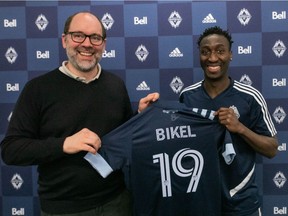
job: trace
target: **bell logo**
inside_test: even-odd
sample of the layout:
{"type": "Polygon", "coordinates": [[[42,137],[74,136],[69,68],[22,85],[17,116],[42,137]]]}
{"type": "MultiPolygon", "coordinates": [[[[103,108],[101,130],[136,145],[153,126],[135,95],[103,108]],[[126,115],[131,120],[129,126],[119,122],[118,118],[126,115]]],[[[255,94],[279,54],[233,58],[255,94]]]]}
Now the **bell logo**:
{"type": "Polygon", "coordinates": [[[106,50],[105,50],[102,55],[103,58],[115,58],[116,57],[115,50],[111,50],[110,52],[106,50]]]}
{"type": "Polygon", "coordinates": [[[282,144],[278,146],[278,151],[286,151],[287,150],[286,143],[282,143],[282,144]]]}
{"type": "Polygon", "coordinates": [[[4,19],[4,26],[5,28],[10,27],[17,27],[17,20],[16,19],[12,19],[10,22],[8,19],[4,19]]]}
{"type": "Polygon", "coordinates": [[[12,208],[11,211],[11,215],[25,215],[25,209],[23,208],[18,209],[16,208],[12,208]]]}
{"type": "Polygon", "coordinates": [[[286,86],[286,78],[281,78],[283,79],[279,80],[275,78],[272,79],[272,84],[273,88],[275,86],[283,87],[281,86],[286,86]]]}
{"type": "Polygon", "coordinates": [[[252,46],[247,46],[246,48],[241,46],[238,46],[238,54],[252,54],[252,46]]]}
{"type": "Polygon", "coordinates": [[[14,92],[19,91],[19,83],[16,83],[13,85],[9,83],[6,83],[6,91],[8,92],[12,92],[10,91],[14,92]]]}
{"type": "Polygon", "coordinates": [[[42,53],[41,51],[36,51],[36,58],[39,59],[49,59],[50,58],[50,54],[49,51],[46,51],[42,53]]]}
{"type": "Polygon", "coordinates": [[[134,25],[143,25],[148,24],[148,18],[147,17],[143,17],[142,19],[138,17],[134,17],[134,25]]]}
{"type": "Polygon", "coordinates": [[[286,19],[286,11],[282,11],[282,12],[278,14],[277,12],[273,11],[272,14],[272,20],[278,20],[276,19],[281,20],[286,19]]]}
{"type": "Polygon", "coordinates": [[[280,207],[274,207],[273,210],[274,215],[287,215],[287,207],[278,208],[280,207]]]}

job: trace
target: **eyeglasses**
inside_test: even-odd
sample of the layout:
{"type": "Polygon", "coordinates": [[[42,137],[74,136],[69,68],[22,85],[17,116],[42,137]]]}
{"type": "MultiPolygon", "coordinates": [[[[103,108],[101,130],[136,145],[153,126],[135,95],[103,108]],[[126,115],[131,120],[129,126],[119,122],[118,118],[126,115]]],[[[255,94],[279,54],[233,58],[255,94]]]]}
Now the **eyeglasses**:
{"type": "Polygon", "coordinates": [[[69,32],[65,34],[70,34],[71,36],[72,41],[76,42],[77,43],[83,43],[88,36],[89,39],[91,44],[97,46],[101,45],[105,39],[101,36],[96,34],[88,35],[85,34],[81,32],[69,32]]]}

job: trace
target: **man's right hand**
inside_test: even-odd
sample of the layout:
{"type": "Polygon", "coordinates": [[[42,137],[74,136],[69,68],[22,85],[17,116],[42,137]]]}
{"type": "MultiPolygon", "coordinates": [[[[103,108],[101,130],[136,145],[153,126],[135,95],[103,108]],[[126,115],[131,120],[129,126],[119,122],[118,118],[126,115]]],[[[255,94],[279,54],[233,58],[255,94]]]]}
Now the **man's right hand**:
{"type": "Polygon", "coordinates": [[[82,151],[90,152],[94,154],[98,151],[101,146],[101,140],[97,134],[86,128],[83,128],[83,129],[73,135],[66,138],[63,145],[63,151],[68,154],[74,154],[79,152],[82,151]]]}

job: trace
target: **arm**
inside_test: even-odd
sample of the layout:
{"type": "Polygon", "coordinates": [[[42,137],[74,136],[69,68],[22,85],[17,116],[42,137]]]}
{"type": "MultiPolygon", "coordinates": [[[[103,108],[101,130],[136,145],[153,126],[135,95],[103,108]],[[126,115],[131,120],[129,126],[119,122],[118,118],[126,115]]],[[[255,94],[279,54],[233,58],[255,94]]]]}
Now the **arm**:
{"type": "Polygon", "coordinates": [[[63,152],[67,153],[68,154],[74,154],[79,152],[82,151],[91,152],[89,153],[95,154],[101,146],[101,141],[98,135],[90,130],[86,128],[84,128],[78,132],[73,135],[66,138],[63,145],[63,152]]]}
{"type": "MultiPolygon", "coordinates": [[[[67,156],[67,154],[74,154],[83,151],[87,151],[94,153],[97,151],[101,143],[99,137],[91,131],[84,129],[76,133],[74,131],[73,125],[68,130],[69,124],[62,126],[59,130],[59,122],[55,121],[59,118],[55,116],[54,111],[47,113],[47,109],[44,109],[42,100],[51,102],[43,94],[39,93],[42,90],[37,85],[29,83],[23,90],[16,104],[6,135],[1,144],[1,153],[4,162],[9,165],[36,165],[50,162],[67,156]]],[[[65,120],[61,118],[61,123],[65,120]]]]}
{"type": "Polygon", "coordinates": [[[22,91],[14,108],[12,116],[5,137],[1,143],[1,153],[4,162],[9,165],[34,165],[51,161],[64,156],[64,154],[61,150],[61,145],[64,141],[64,138],[58,138],[48,137],[44,139],[40,138],[39,133],[40,129],[39,125],[41,120],[39,104],[41,100],[39,93],[39,89],[29,82],[28,82],[22,91]]]}
{"type": "Polygon", "coordinates": [[[75,154],[82,151],[90,152],[93,154],[95,154],[101,146],[101,141],[98,135],[86,128],[84,128],[78,132],[66,138],[50,138],[43,140],[35,139],[26,137],[16,136],[8,136],[2,141],[1,145],[2,151],[1,151],[3,160],[6,164],[11,165],[34,165],[48,162],[65,156],[68,154],[75,154]]]}
{"type": "Polygon", "coordinates": [[[28,165],[35,165],[52,161],[65,156],[68,154],[75,154],[82,151],[90,152],[93,154],[95,154],[101,146],[101,141],[98,135],[86,128],[85,128],[71,136],[64,138],[48,138],[44,140],[34,139],[36,138],[30,138],[23,136],[8,136],[2,141],[1,146],[1,152],[3,161],[8,165],[19,165],[23,166],[28,165]]]}
{"type": "Polygon", "coordinates": [[[234,112],[233,109],[227,108],[221,108],[214,114],[217,115],[221,124],[225,125],[225,126],[230,132],[239,134],[255,151],[269,158],[271,158],[275,156],[277,152],[278,142],[276,137],[271,137],[258,134],[254,132],[239,121],[234,112]]]}

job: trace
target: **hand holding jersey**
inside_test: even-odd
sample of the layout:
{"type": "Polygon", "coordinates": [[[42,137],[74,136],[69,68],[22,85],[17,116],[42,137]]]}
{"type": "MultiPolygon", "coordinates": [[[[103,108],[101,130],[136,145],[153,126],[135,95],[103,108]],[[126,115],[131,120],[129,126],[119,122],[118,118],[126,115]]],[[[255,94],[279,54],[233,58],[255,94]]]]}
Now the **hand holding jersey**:
{"type": "MultiPolygon", "coordinates": [[[[228,163],[232,161],[236,153],[227,154],[230,148],[223,144],[227,144],[231,146],[231,140],[228,132],[214,117],[213,111],[202,109],[193,109],[185,107],[183,104],[170,102],[158,101],[145,110],[102,138],[102,147],[97,155],[89,153],[84,157],[101,173],[101,169],[107,165],[101,166],[104,157],[111,168],[110,170],[121,169],[125,170],[127,183],[131,189],[134,201],[134,215],[194,215],[220,215],[221,199],[219,161],[218,151],[223,151],[227,150],[226,154],[228,163]],[[103,159],[99,159],[101,154],[103,159]]],[[[105,176],[110,167],[106,167],[105,176]]]]}
{"type": "Polygon", "coordinates": [[[63,152],[67,153],[68,154],[73,154],[77,153],[81,151],[86,151],[95,154],[101,146],[101,141],[98,135],[90,130],[86,128],[83,128],[83,129],[76,133],[71,136],[67,137],[64,142],[63,147],[63,152]]]}

